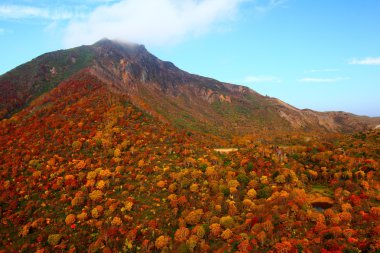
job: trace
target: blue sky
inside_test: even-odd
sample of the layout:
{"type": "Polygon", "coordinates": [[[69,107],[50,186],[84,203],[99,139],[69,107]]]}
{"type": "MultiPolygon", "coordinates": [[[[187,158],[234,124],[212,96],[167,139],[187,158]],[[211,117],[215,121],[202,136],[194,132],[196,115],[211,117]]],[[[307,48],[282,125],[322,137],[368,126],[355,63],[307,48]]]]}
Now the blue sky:
{"type": "Polygon", "coordinates": [[[149,51],[164,60],[171,61],[181,68],[189,72],[214,78],[219,80],[248,86],[262,94],[278,98],[301,109],[308,108],[321,111],[340,110],[362,115],[380,116],[380,1],[376,0],[183,0],[66,0],[0,0],[0,74],[7,72],[13,68],[46,52],[87,44],[91,44],[104,37],[140,43],[145,45],[149,51]]]}

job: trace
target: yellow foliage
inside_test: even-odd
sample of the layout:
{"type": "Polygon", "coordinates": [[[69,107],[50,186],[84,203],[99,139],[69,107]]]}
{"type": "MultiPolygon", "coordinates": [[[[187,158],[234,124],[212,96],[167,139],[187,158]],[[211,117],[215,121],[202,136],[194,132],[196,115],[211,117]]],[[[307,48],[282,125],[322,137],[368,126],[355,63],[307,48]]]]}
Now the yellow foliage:
{"type": "Polygon", "coordinates": [[[162,180],[161,179],[158,183],[157,181],[157,186],[160,188],[164,188],[166,186],[166,182],[162,180]]]}
{"type": "Polygon", "coordinates": [[[166,198],[170,201],[172,201],[177,199],[177,195],[175,194],[171,194],[166,198]]]}
{"type": "Polygon", "coordinates": [[[124,203],[124,206],[127,211],[131,211],[131,210],[133,206],[133,202],[127,201],[124,203]]]}
{"type": "Polygon", "coordinates": [[[109,208],[109,213],[113,213],[117,208],[118,207],[118,203],[114,203],[110,205],[109,204],[108,210],[109,208]]]}
{"type": "Polygon", "coordinates": [[[97,172],[95,171],[92,171],[88,172],[86,179],[87,177],[87,180],[95,180],[97,176],[97,172]]]}
{"type": "Polygon", "coordinates": [[[87,220],[88,216],[87,213],[83,212],[77,215],[77,219],[82,222],[86,220],[87,220]]]}
{"type": "Polygon", "coordinates": [[[260,182],[263,184],[268,184],[268,177],[267,176],[263,176],[260,178],[260,182]]]}
{"type": "Polygon", "coordinates": [[[229,229],[227,229],[223,231],[221,235],[221,238],[225,240],[228,240],[229,239],[233,236],[233,232],[229,229]]]}
{"type": "Polygon", "coordinates": [[[190,232],[188,228],[184,227],[181,227],[177,229],[174,235],[174,240],[178,242],[182,242],[186,241],[188,236],[189,236],[190,232]]]}
{"type": "Polygon", "coordinates": [[[231,194],[236,194],[238,191],[236,187],[230,187],[229,190],[231,194]]]}
{"type": "Polygon", "coordinates": [[[10,186],[11,185],[9,180],[8,180],[4,182],[3,187],[5,190],[8,190],[10,186]]]}
{"type": "Polygon", "coordinates": [[[50,166],[54,166],[56,162],[55,158],[52,158],[48,160],[47,164],[50,166]]]}
{"type": "Polygon", "coordinates": [[[104,179],[109,177],[113,174],[112,173],[109,169],[106,169],[102,170],[104,169],[100,170],[98,176],[99,174],[99,177],[104,179]]]}
{"type": "Polygon", "coordinates": [[[342,206],[342,211],[344,212],[348,212],[352,210],[352,207],[350,203],[343,203],[342,206]]]}
{"type": "Polygon", "coordinates": [[[194,183],[194,185],[193,183],[190,187],[190,191],[194,193],[198,192],[199,190],[199,184],[194,183]]]}
{"type": "Polygon", "coordinates": [[[122,130],[118,127],[115,127],[111,130],[115,133],[120,133],[121,131],[122,130]]]}
{"type": "Polygon", "coordinates": [[[206,176],[211,178],[216,179],[218,176],[218,174],[216,170],[212,167],[207,167],[205,172],[206,176]]]}
{"type": "Polygon", "coordinates": [[[231,188],[237,188],[241,185],[240,184],[237,180],[232,180],[228,181],[228,187],[231,188]]]}
{"type": "Polygon", "coordinates": [[[92,191],[89,195],[90,199],[94,201],[98,201],[102,199],[103,195],[103,192],[99,190],[96,190],[92,191]]]}
{"type": "Polygon", "coordinates": [[[76,220],[76,216],[74,214],[70,214],[66,216],[65,221],[66,224],[69,225],[73,224],[76,220]]]}
{"type": "Polygon", "coordinates": [[[99,205],[97,206],[91,210],[91,214],[93,218],[97,219],[98,218],[102,215],[103,211],[103,207],[99,205]]]}
{"type": "Polygon", "coordinates": [[[359,184],[364,188],[362,189],[368,190],[370,187],[368,182],[367,181],[363,181],[359,184]]]}
{"type": "Polygon", "coordinates": [[[285,183],[285,179],[286,179],[284,175],[279,175],[275,178],[275,182],[280,184],[285,183]]]}
{"type": "Polygon", "coordinates": [[[139,160],[138,165],[139,168],[143,167],[145,164],[144,160],[140,159],[142,160],[139,160]]]}
{"type": "Polygon", "coordinates": [[[101,180],[96,183],[96,188],[100,190],[103,190],[104,189],[106,184],[104,180],[101,180]]]}
{"type": "Polygon", "coordinates": [[[257,194],[258,193],[254,190],[256,189],[250,189],[249,191],[248,189],[247,196],[251,199],[252,199],[256,198],[257,194]]]}
{"type": "Polygon", "coordinates": [[[171,183],[173,184],[170,184],[168,188],[169,192],[173,193],[174,192],[177,190],[177,184],[175,183],[171,183]]]}
{"type": "Polygon", "coordinates": [[[189,248],[191,252],[194,252],[194,249],[197,245],[199,238],[197,236],[193,235],[191,235],[189,239],[186,242],[186,244],[189,248]]]}
{"type": "Polygon", "coordinates": [[[202,177],[203,176],[203,172],[200,170],[193,170],[193,172],[191,174],[192,178],[197,179],[202,177]]]}
{"type": "Polygon", "coordinates": [[[24,237],[29,234],[31,226],[30,227],[30,223],[29,223],[26,225],[22,226],[22,227],[19,233],[19,236],[24,237]]]}
{"type": "Polygon", "coordinates": [[[335,215],[330,219],[332,220],[330,220],[333,225],[339,225],[341,222],[341,217],[340,219],[339,215],[335,215]]]}
{"type": "Polygon", "coordinates": [[[94,186],[96,182],[95,179],[90,179],[89,181],[88,179],[85,185],[87,187],[93,187],[94,186]]]}
{"type": "Polygon", "coordinates": [[[158,249],[162,249],[167,247],[170,241],[170,237],[169,237],[162,235],[158,237],[155,242],[155,247],[158,249]]]}
{"type": "Polygon", "coordinates": [[[261,232],[257,234],[257,240],[263,245],[266,239],[266,233],[263,231],[261,231],[261,232]]]}
{"type": "Polygon", "coordinates": [[[52,234],[48,236],[48,243],[53,246],[54,246],[59,244],[62,238],[62,235],[58,234],[52,234]]]}
{"type": "Polygon", "coordinates": [[[243,203],[243,206],[249,209],[251,209],[254,205],[254,203],[249,199],[244,199],[242,203],[243,203]]]}
{"type": "Polygon", "coordinates": [[[225,228],[232,228],[234,225],[234,221],[232,217],[230,216],[223,216],[225,217],[221,217],[220,220],[220,224],[225,228]]]}
{"type": "Polygon", "coordinates": [[[81,149],[82,145],[83,144],[79,141],[75,141],[72,143],[72,147],[74,150],[78,150],[81,149]]]}
{"type": "Polygon", "coordinates": [[[352,218],[351,213],[347,212],[343,212],[339,214],[340,219],[344,222],[349,223],[350,223],[352,218]]]}
{"type": "Polygon", "coordinates": [[[111,222],[112,225],[115,226],[120,226],[122,224],[122,220],[118,217],[116,215],[116,218],[115,216],[111,222]]]}
{"type": "Polygon", "coordinates": [[[65,175],[64,180],[67,181],[71,181],[75,180],[75,179],[74,175],[65,175]]]}
{"type": "Polygon", "coordinates": [[[198,210],[191,211],[185,218],[186,223],[191,225],[195,225],[199,222],[203,215],[203,210],[201,209],[196,209],[198,210]]]}
{"type": "Polygon", "coordinates": [[[222,230],[221,225],[216,223],[214,223],[209,226],[210,230],[210,234],[214,236],[214,237],[218,237],[221,234],[222,230]]]}
{"type": "Polygon", "coordinates": [[[74,197],[71,201],[71,205],[74,206],[78,206],[83,204],[84,202],[84,197],[80,196],[76,197],[74,197]]]}
{"type": "Polygon", "coordinates": [[[194,227],[192,231],[192,233],[196,235],[198,238],[202,239],[205,235],[205,229],[202,227],[204,226],[198,225],[194,227]]]}
{"type": "Polygon", "coordinates": [[[116,157],[116,158],[121,156],[121,150],[117,148],[114,150],[114,157],[116,157]]]}
{"type": "Polygon", "coordinates": [[[42,173],[40,172],[42,171],[35,171],[32,173],[32,177],[35,179],[39,179],[40,178],[42,173]]]}
{"type": "Polygon", "coordinates": [[[232,216],[236,215],[238,211],[235,205],[235,202],[231,201],[229,204],[228,214],[231,216],[232,216]]]}

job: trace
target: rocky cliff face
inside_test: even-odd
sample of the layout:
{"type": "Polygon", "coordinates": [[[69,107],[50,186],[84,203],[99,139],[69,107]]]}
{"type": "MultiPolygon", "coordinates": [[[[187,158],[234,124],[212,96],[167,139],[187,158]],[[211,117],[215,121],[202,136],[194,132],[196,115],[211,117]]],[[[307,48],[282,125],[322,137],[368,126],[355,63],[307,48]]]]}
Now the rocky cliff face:
{"type": "Polygon", "coordinates": [[[196,131],[207,132],[222,135],[227,133],[240,134],[256,132],[263,130],[276,131],[294,131],[347,132],[365,130],[380,125],[380,118],[361,117],[343,112],[328,112],[322,113],[309,110],[301,110],[274,98],[265,97],[246,87],[232,84],[223,83],[213,79],[191,74],[181,70],[171,63],[163,61],[148,52],[144,46],[136,44],[130,44],[106,40],[102,40],[92,45],[46,54],[0,77],[0,118],[11,115],[44,92],[46,92],[74,73],[86,68],[92,74],[107,84],[107,88],[115,93],[127,96],[137,106],[163,121],[169,122],[178,127],[196,131]]]}

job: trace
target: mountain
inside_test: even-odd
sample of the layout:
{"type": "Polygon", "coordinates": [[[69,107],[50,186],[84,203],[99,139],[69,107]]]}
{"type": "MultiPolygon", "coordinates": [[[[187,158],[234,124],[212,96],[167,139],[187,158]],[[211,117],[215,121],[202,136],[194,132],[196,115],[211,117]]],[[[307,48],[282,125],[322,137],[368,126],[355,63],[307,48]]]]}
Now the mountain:
{"type": "Polygon", "coordinates": [[[314,122],[333,119],[349,130],[358,127],[351,122],[361,122],[359,117],[342,113],[321,113],[305,110],[299,110],[273,98],[264,97],[245,87],[227,84],[181,71],[172,64],[161,61],[149,53],[141,45],[117,43],[105,40],[90,46],[46,54],[8,73],[1,77],[3,118],[0,123],[0,252],[202,252],[377,252],[380,240],[379,226],[380,212],[379,184],[380,180],[380,131],[376,129],[352,134],[315,135],[299,131],[295,133],[282,132],[284,139],[274,142],[257,140],[255,135],[237,137],[230,142],[209,134],[191,134],[191,129],[205,133],[209,130],[221,135],[230,131],[221,127],[230,126],[232,133],[254,130],[258,133],[270,128],[269,135],[275,137],[275,129],[322,131],[325,127],[313,126],[314,122]],[[234,143],[234,148],[215,149],[210,148],[234,143]],[[305,121],[310,129],[302,128],[305,121]],[[232,125],[240,121],[246,125],[232,125]],[[269,122],[277,125],[268,127],[269,122]]]}
{"type": "Polygon", "coordinates": [[[26,107],[36,98],[55,87],[74,74],[84,69],[103,82],[112,93],[127,96],[134,105],[164,122],[169,123],[179,128],[205,133],[210,133],[222,136],[265,132],[302,131],[331,132],[351,132],[371,129],[380,124],[380,118],[373,118],[355,115],[343,112],[318,112],[310,110],[300,110],[277,99],[260,95],[247,87],[220,82],[216,80],[192,74],[179,69],[172,63],[163,61],[148,52],[143,45],[118,42],[105,39],[90,46],[85,46],[45,54],[5,74],[0,77],[0,118],[9,117],[21,109],[26,107]]]}

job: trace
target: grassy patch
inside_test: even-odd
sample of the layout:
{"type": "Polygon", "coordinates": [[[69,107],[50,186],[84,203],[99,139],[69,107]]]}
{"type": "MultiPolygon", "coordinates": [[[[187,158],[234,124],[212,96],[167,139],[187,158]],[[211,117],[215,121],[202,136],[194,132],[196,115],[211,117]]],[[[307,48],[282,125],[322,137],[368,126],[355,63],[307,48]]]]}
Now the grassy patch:
{"type": "Polygon", "coordinates": [[[323,185],[315,184],[317,185],[312,185],[312,188],[310,193],[314,194],[317,193],[327,197],[333,197],[333,193],[332,189],[331,189],[328,187],[323,185]]]}

